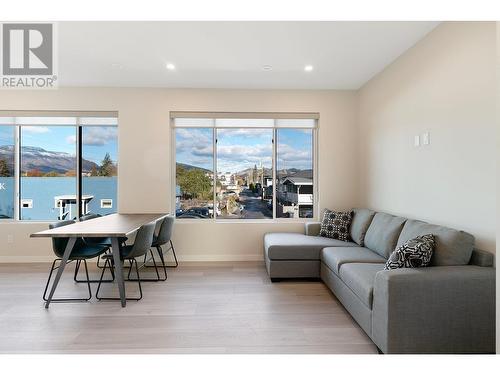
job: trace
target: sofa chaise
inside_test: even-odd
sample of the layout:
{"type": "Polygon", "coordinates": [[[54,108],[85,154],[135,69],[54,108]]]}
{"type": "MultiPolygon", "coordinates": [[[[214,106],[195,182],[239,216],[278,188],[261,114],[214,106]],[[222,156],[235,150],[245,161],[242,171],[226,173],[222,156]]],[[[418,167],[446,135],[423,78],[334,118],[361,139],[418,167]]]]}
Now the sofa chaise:
{"type": "Polygon", "coordinates": [[[293,278],[319,278],[324,282],[371,339],[382,353],[495,353],[495,273],[492,254],[474,248],[474,237],[468,233],[416,220],[412,220],[366,209],[355,209],[350,229],[351,243],[318,236],[321,223],[305,223],[305,234],[295,233],[267,233],[264,238],[264,256],[268,273],[272,281],[293,278]],[[435,235],[436,245],[429,267],[384,270],[384,265],[393,250],[411,238],[430,233],[435,235]]]}

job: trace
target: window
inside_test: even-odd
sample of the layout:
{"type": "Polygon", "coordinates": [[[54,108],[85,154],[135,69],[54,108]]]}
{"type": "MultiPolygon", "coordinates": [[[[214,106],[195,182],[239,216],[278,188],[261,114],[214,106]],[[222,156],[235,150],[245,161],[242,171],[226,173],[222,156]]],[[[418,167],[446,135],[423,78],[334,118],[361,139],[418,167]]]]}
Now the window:
{"type": "Polygon", "coordinates": [[[0,117],[0,182],[5,189],[0,191],[0,218],[27,220],[59,220],[74,219],[83,214],[91,213],[108,214],[116,211],[117,169],[117,122],[116,115],[108,117],[42,116],[0,117]],[[10,143],[7,134],[11,134],[10,143]]]}
{"type": "Polygon", "coordinates": [[[179,218],[191,218],[204,219],[214,217],[213,191],[213,159],[213,128],[179,128],[175,130],[176,154],[176,206],[176,216],[179,218]]]}
{"type": "Polygon", "coordinates": [[[315,168],[314,147],[317,128],[317,114],[301,114],[295,119],[290,113],[276,118],[254,118],[247,114],[241,118],[232,118],[225,114],[220,117],[196,117],[197,114],[172,113],[175,148],[176,171],[175,176],[175,204],[177,217],[183,219],[266,219],[281,218],[286,219],[313,218],[315,214],[315,168]]]}
{"type": "Polygon", "coordinates": [[[218,217],[228,219],[260,219],[273,218],[272,201],[272,185],[273,177],[272,164],[273,152],[272,148],[273,138],[273,129],[236,128],[217,129],[217,195],[218,217]]]}
{"type": "Polygon", "coordinates": [[[117,146],[118,130],[116,126],[109,126],[117,119],[103,119],[108,120],[98,125],[89,125],[90,120],[96,120],[89,118],[82,121],[82,164],[82,212],[89,212],[104,215],[116,212],[117,192],[117,172],[118,168],[117,157],[117,146]]]}
{"type": "Polygon", "coordinates": [[[14,162],[15,162],[15,130],[14,126],[7,126],[0,126],[0,219],[14,219],[15,193],[14,162]]]}
{"type": "Polygon", "coordinates": [[[282,218],[298,217],[301,218],[313,218],[313,198],[314,194],[313,183],[313,129],[283,129],[281,128],[277,130],[276,140],[277,138],[277,178],[276,195],[277,201],[276,212],[276,216],[282,218]]]}
{"type": "Polygon", "coordinates": [[[76,126],[53,126],[38,125],[34,126],[20,126],[20,193],[21,199],[20,220],[59,220],[72,219],[76,214],[72,202],[76,203],[76,170],[77,166],[76,159],[76,148],[75,144],[76,126]]]}

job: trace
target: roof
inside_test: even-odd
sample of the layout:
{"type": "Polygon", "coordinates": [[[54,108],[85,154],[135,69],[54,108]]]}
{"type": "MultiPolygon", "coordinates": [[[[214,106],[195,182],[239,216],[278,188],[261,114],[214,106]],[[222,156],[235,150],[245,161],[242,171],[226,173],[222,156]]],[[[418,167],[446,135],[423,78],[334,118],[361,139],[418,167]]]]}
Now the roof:
{"type": "Polygon", "coordinates": [[[295,185],[312,185],[313,183],[312,179],[311,178],[301,177],[297,177],[291,176],[286,178],[285,178],[283,182],[284,184],[287,180],[288,181],[295,185]]]}

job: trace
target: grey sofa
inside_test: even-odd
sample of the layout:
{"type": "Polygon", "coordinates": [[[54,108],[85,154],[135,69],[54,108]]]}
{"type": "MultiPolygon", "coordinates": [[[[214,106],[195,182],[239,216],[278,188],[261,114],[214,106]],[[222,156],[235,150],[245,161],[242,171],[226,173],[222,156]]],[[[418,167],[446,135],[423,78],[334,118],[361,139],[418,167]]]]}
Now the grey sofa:
{"type": "Polygon", "coordinates": [[[357,322],[383,353],[493,353],[495,349],[495,272],[492,254],[474,248],[474,237],[465,232],[365,209],[355,209],[350,231],[352,242],[345,242],[318,236],[321,223],[306,223],[305,234],[295,233],[266,233],[264,240],[264,255],[268,273],[273,281],[291,278],[320,278],[331,290],[357,322]],[[429,267],[409,269],[383,270],[386,260],[396,247],[415,236],[430,233],[436,236],[436,247],[429,267]]]}

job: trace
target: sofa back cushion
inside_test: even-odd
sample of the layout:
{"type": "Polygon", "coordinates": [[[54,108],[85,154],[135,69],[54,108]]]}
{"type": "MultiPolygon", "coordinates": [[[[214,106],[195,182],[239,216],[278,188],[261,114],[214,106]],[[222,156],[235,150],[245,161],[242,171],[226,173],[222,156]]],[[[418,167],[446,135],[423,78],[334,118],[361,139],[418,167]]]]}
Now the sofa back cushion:
{"type": "Polygon", "coordinates": [[[474,245],[474,236],[466,232],[453,229],[416,220],[407,220],[399,237],[397,246],[401,245],[411,238],[427,234],[433,234],[436,242],[433,255],[431,261],[431,265],[436,266],[446,266],[467,265],[470,261],[474,245]]]}
{"type": "Polygon", "coordinates": [[[383,257],[387,259],[394,250],[395,250],[397,242],[406,219],[381,212],[375,214],[366,234],[364,241],[365,246],[383,257]]]}
{"type": "Polygon", "coordinates": [[[350,236],[352,240],[360,246],[364,246],[364,241],[366,233],[369,227],[376,212],[368,209],[358,208],[353,209],[354,215],[350,227],[350,236]]]}

